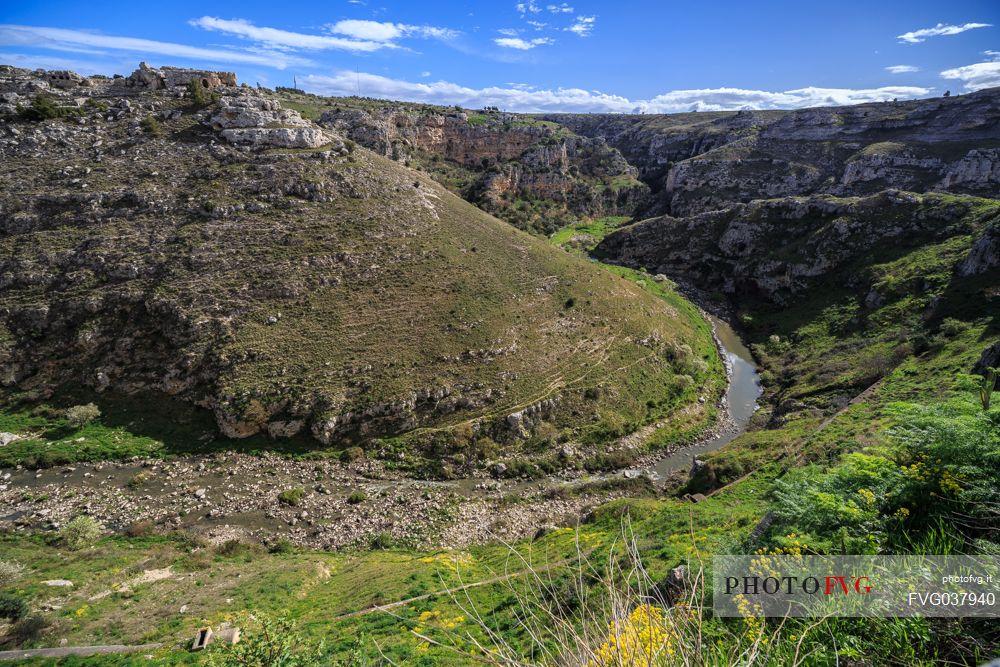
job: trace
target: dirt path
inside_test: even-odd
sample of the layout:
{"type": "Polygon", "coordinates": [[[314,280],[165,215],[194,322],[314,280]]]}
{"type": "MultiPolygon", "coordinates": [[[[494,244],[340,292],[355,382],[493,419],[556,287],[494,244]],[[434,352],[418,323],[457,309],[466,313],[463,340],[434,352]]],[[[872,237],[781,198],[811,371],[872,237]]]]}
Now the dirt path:
{"type": "Polygon", "coordinates": [[[88,656],[110,654],[120,654],[154,650],[162,647],[163,643],[154,643],[139,645],[113,645],[78,647],[69,647],[30,649],[7,651],[0,651],[0,661],[19,660],[40,657],[88,656]]]}

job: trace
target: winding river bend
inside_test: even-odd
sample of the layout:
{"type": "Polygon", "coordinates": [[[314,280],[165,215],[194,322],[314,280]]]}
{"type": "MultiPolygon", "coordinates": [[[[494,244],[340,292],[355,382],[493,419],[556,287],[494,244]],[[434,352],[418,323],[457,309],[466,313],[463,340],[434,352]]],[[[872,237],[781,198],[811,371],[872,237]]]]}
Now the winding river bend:
{"type": "Polygon", "coordinates": [[[725,396],[724,405],[728,412],[727,424],[720,433],[701,442],[681,449],[660,459],[646,469],[659,477],[664,477],[677,470],[689,468],[697,456],[717,450],[729,443],[745,431],[758,405],[757,401],[762,393],[762,388],[753,358],[749,350],[729,324],[712,315],[708,316],[715,328],[717,340],[725,359],[729,375],[729,382],[725,396]]]}
{"type": "MultiPolygon", "coordinates": [[[[352,470],[336,462],[231,453],[217,456],[193,456],[161,461],[82,463],[35,471],[20,469],[0,472],[0,525],[56,526],[81,513],[88,513],[118,531],[138,520],[151,520],[168,528],[184,528],[222,540],[235,537],[267,540],[280,533],[304,547],[328,549],[368,543],[378,533],[429,547],[455,547],[498,539],[517,539],[532,534],[538,526],[582,516],[602,497],[556,493],[561,489],[600,480],[646,476],[656,480],[690,467],[694,458],[723,447],[746,430],[762,391],[751,355],[728,324],[712,316],[717,343],[726,360],[729,382],[721,408],[722,419],[701,442],[649,458],[644,467],[629,467],[600,475],[558,474],[535,480],[494,480],[481,477],[441,481],[400,478],[381,474],[378,470],[352,470]],[[296,487],[309,491],[301,506],[285,505],[275,499],[278,491],[296,487]],[[367,501],[350,505],[344,498],[360,489],[367,493],[367,501]],[[446,508],[452,518],[442,523],[440,512],[446,508]],[[506,503],[506,498],[522,498],[525,502],[506,503]]],[[[623,492],[609,491],[603,498],[609,499],[623,492]]]]}

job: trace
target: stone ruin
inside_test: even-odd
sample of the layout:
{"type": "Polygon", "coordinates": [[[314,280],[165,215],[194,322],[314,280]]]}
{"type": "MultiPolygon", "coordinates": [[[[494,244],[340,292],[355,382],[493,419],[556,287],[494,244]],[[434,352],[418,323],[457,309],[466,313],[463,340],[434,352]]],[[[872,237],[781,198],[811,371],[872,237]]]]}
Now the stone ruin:
{"type": "Polygon", "coordinates": [[[150,67],[146,62],[141,62],[138,69],[124,79],[124,85],[128,87],[144,88],[151,90],[173,88],[179,86],[187,86],[193,80],[197,81],[203,88],[210,89],[222,86],[236,87],[237,83],[236,73],[231,72],[211,71],[172,67],[165,66],[160,68],[150,67]]]}
{"type": "Polygon", "coordinates": [[[52,71],[45,71],[41,74],[41,78],[48,83],[50,87],[62,89],[71,89],[81,87],[91,87],[91,80],[81,76],[74,72],[66,70],[54,70],[52,71]]]}

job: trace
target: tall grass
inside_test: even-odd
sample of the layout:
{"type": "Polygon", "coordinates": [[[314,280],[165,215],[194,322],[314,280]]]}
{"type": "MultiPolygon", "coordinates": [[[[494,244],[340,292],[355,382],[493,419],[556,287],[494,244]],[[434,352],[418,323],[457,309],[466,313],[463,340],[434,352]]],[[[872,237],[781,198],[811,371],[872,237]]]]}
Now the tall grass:
{"type": "Polygon", "coordinates": [[[581,546],[578,533],[575,559],[561,567],[539,566],[511,547],[509,563],[522,575],[502,579],[512,599],[513,622],[481,607],[463,588],[453,588],[449,598],[471,623],[463,629],[436,634],[415,632],[423,641],[448,650],[464,661],[501,667],[644,667],[762,665],[799,665],[809,662],[810,653],[804,649],[804,638],[824,622],[820,620],[806,627],[802,621],[796,621],[799,636],[787,630],[784,622],[769,623],[757,617],[724,620],[712,618],[703,564],[673,571],[680,576],[657,582],[645,568],[629,524],[625,522],[620,539],[601,555],[581,546]]]}

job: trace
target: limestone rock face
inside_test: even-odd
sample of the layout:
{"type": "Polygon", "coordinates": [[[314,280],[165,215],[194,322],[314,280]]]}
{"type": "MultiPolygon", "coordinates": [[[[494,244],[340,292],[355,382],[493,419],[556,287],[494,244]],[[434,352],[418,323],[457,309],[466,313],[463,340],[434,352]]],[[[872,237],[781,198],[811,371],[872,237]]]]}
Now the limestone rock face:
{"type": "Polygon", "coordinates": [[[973,149],[961,159],[949,165],[945,171],[943,179],[940,184],[941,189],[950,189],[956,186],[975,186],[992,189],[995,194],[1000,183],[1000,149],[973,149]]]}
{"type": "Polygon", "coordinates": [[[666,115],[589,115],[555,114],[544,117],[587,137],[604,139],[624,155],[656,194],[647,214],[693,215],[759,199],[818,194],[865,196],[887,189],[902,189],[919,192],[944,191],[996,198],[1000,195],[1000,89],[994,88],[959,96],[786,111],[697,112],[666,115]]]}
{"type": "Polygon", "coordinates": [[[822,196],[760,200],[680,219],[667,216],[647,220],[612,233],[597,248],[598,255],[626,265],[661,271],[734,296],[747,295],[780,304],[792,303],[797,296],[829,276],[838,275],[855,288],[867,307],[875,308],[885,301],[884,296],[862,282],[864,277],[840,271],[854,259],[887,244],[902,246],[939,242],[944,239],[972,233],[978,236],[966,258],[954,268],[957,274],[967,276],[990,271],[1000,264],[996,221],[977,233],[964,221],[971,212],[975,199],[957,201],[935,194],[921,195],[890,190],[864,198],[837,198],[822,196]]]}
{"type": "Polygon", "coordinates": [[[965,277],[983,274],[988,271],[1000,268],[1000,226],[994,225],[983,234],[974,244],[968,255],[958,267],[958,274],[965,277]]]}
{"type": "MultiPolygon", "coordinates": [[[[574,219],[584,216],[631,215],[644,206],[650,189],[638,179],[639,171],[628,163],[622,154],[603,140],[578,136],[557,127],[520,116],[497,112],[470,114],[463,111],[444,112],[388,106],[380,110],[336,109],[324,112],[319,124],[333,129],[371,150],[398,161],[429,160],[433,163],[444,160],[471,172],[475,180],[460,193],[484,209],[520,226],[526,226],[514,213],[518,200],[544,201],[555,205],[574,219]]],[[[557,227],[568,220],[558,221],[555,210],[546,210],[544,217],[557,227]]]]}
{"type": "Polygon", "coordinates": [[[251,93],[244,93],[237,95],[224,97],[211,120],[212,126],[221,131],[221,136],[231,143],[260,148],[270,147],[289,148],[316,148],[336,142],[342,147],[342,143],[329,133],[302,118],[297,111],[283,108],[279,101],[251,93]]]}
{"type": "Polygon", "coordinates": [[[173,88],[179,86],[187,86],[193,80],[206,89],[224,86],[233,87],[237,85],[236,73],[172,67],[152,68],[146,62],[141,62],[138,68],[130,75],[122,80],[126,87],[135,87],[150,90],[173,88]]]}

